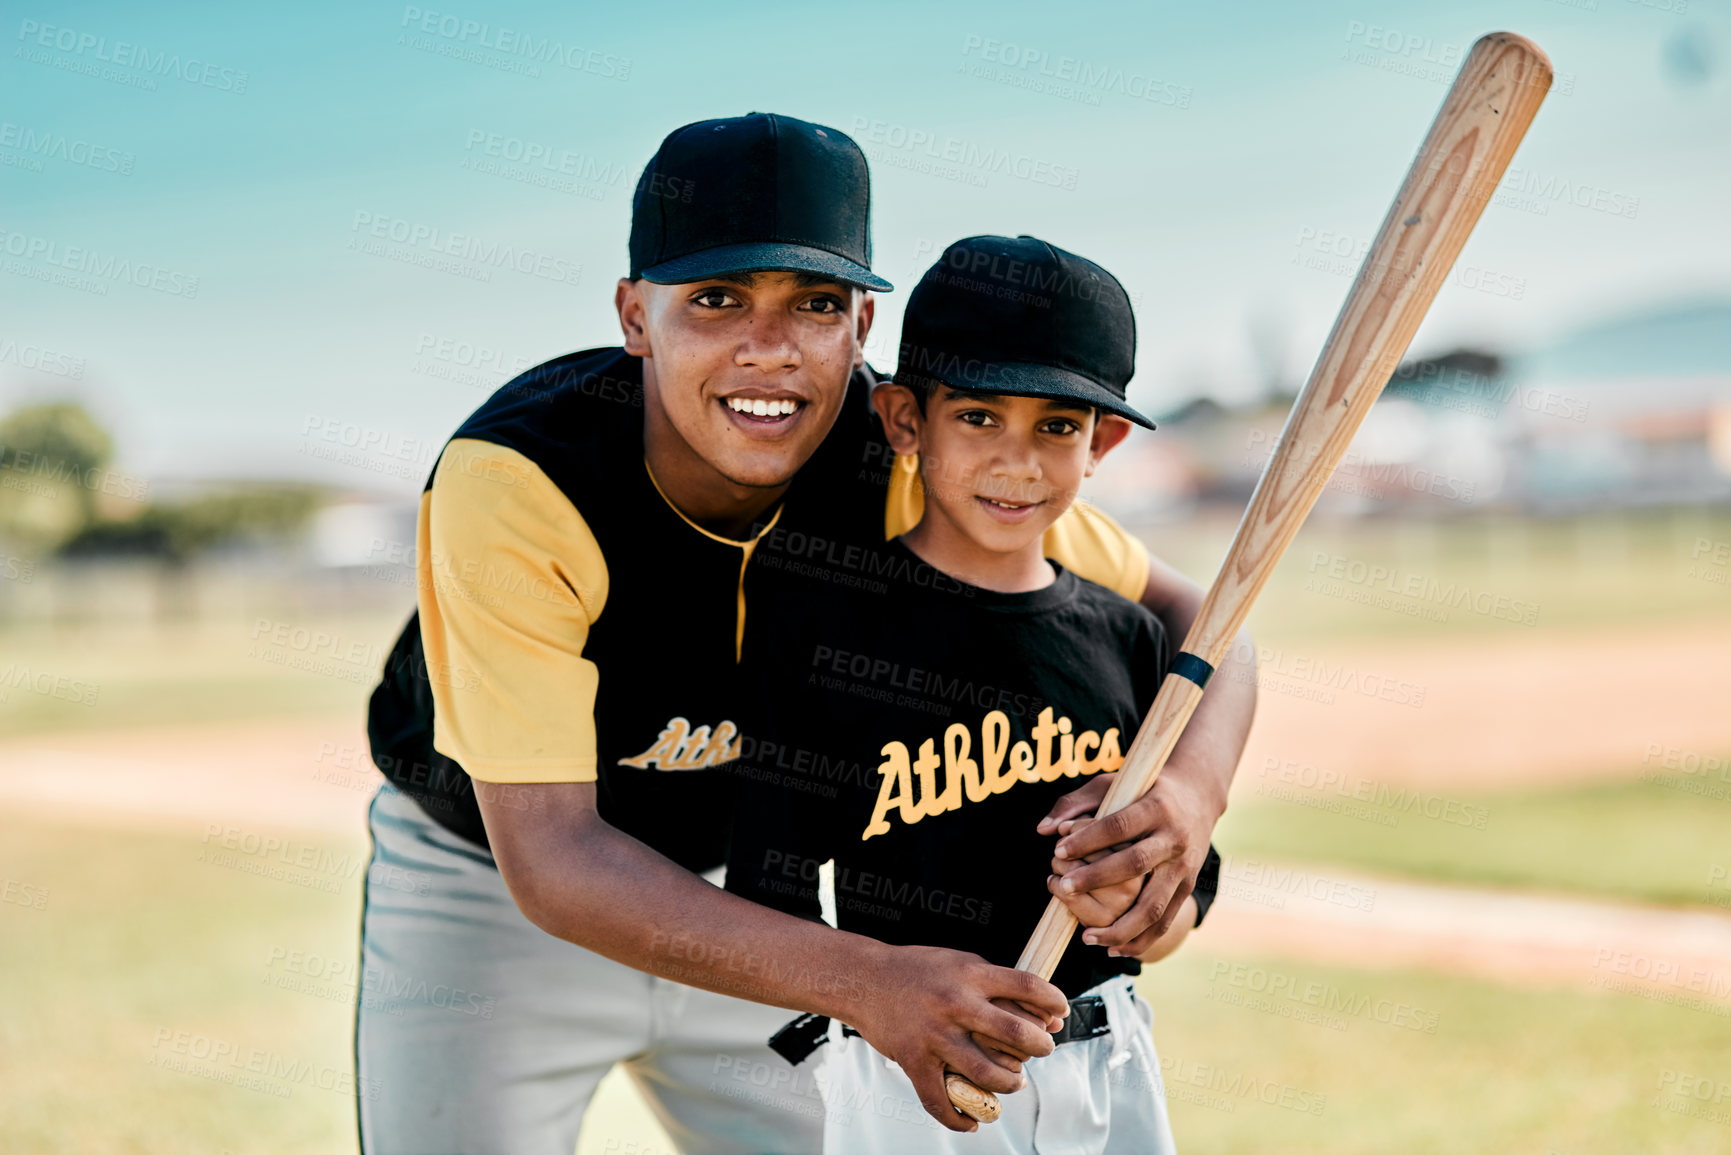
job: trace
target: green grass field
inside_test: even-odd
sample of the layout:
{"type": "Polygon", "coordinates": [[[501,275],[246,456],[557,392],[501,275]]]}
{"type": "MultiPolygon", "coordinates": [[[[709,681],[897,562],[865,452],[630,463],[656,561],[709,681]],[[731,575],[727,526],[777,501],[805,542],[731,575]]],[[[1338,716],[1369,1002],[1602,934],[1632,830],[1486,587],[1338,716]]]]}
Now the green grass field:
{"type": "Polygon", "coordinates": [[[61,694],[31,692],[27,683],[0,688],[0,736],[67,731],[117,730],[146,725],[185,725],[345,713],[358,718],[408,612],[389,613],[276,615],[287,628],[282,645],[273,642],[273,627],[261,627],[258,618],[221,617],[206,621],[123,626],[90,624],[58,627],[11,628],[0,633],[0,675],[9,670],[60,678],[61,694]]]}
{"type": "MultiPolygon", "coordinates": [[[[344,961],[356,957],[359,907],[358,875],[333,895],[201,862],[198,840],[6,821],[0,833],[0,874],[47,894],[41,910],[0,904],[0,978],[8,993],[0,1060],[0,1133],[14,1152],[331,1152],[351,1149],[353,1104],[345,1094],[318,1086],[352,1071],[350,1030],[345,1006],[267,985],[273,948],[308,951],[344,961]],[[243,1056],[260,1048],[267,1064],[310,1071],[304,1081],[266,1078],[256,1090],[224,1082],[248,1073],[223,1061],[201,1061],[220,1044],[243,1056]]],[[[343,848],[364,856],[364,843],[343,848]]]]}
{"type": "MultiPolygon", "coordinates": [[[[328,893],[201,862],[198,839],[4,821],[0,821],[0,875],[46,895],[41,909],[0,903],[0,981],[9,995],[0,1033],[0,1131],[8,1154],[178,1152],[288,1155],[353,1151],[353,1105],[343,1079],[350,1070],[350,1006],[340,1001],[274,985],[283,951],[302,951],[346,966],[357,950],[358,872],[328,893]],[[263,1073],[246,1086],[246,1060],[256,1054],[263,1073]],[[227,1047],[217,1062],[196,1058],[227,1047]]],[[[1727,1080],[1731,1020],[1625,995],[1521,990],[1415,972],[1360,972],[1260,959],[1238,971],[1208,955],[1205,933],[1142,982],[1153,1006],[1174,1124],[1183,1150],[1215,1153],[1556,1152],[1615,1155],[1630,1151],[1719,1152],[1731,1145],[1731,1126],[1660,1109],[1696,1107],[1693,1099],[1659,1095],[1663,1071],[1727,1080]],[[1277,997],[1259,1006],[1268,977],[1321,985],[1337,1009],[1318,1024],[1287,1016],[1303,1004],[1277,997]],[[1410,1026],[1378,1021],[1377,1007],[1409,1006],[1410,1026]]],[[[639,1107],[619,1096],[599,1106],[582,1145],[585,1155],[655,1138],[655,1127],[639,1107]]],[[[365,856],[359,841],[328,845],[334,853],[365,856]]]]}
{"type": "Polygon", "coordinates": [[[1620,995],[1600,997],[1568,990],[1518,990],[1430,973],[1362,972],[1294,964],[1273,958],[1235,965],[1207,956],[1204,933],[1141,983],[1156,1009],[1156,1028],[1179,1149],[1216,1155],[1347,1155],[1353,1153],[1557,1152],[1578,1155],[1642,1152],[1721,1152],[1731,1145],[1731,1126],[1664,1112],[1651,1104],[1687,1105],[1670,1092],[1659,1096],[1664,1071],[1725,1080],[1731,1019],[1620,995]],[[1266,976],[1302,991],[1321,983],[1321,999],[1367,1010],[1311,1022],[1284,1015],[1306,1004],[1253,992],[1266,976]],[[1412,1027],[1376,1021],[1376,1008],[1403,1007],[1412,1027]]]}
{"type": "Polygon", "coordinates": [[[1696,789],[1718,790],[1718,797],[1688,791],[1657,781],[1628,781],[1512,793],[1474,794],[1406,790],[1355,806],[1327,791],[1296,789],[1256,777],[1253,767],[1241,771],[1246,802],[1233,804],[1217,829],[1216,842],[1230,854],[1331,863],[1377,873],[1453,883],[1562,891],[1672,905],[1731,904],[1731,889],[1710,874],[1714,865],[1731,869],[1731,781],[1697,774],[1696,789]],[[1293,798],[1258,797],[1258,790],[1289,790],[1293,798]]]}

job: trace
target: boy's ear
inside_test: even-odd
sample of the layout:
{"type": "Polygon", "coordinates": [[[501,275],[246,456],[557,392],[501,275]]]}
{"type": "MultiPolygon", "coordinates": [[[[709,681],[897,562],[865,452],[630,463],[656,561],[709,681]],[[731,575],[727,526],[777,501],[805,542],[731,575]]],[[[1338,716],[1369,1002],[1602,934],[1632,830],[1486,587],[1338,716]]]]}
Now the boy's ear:
{"type": "Polygon", "coordinates": [[[872,403],[883,424],[887,440],[898,455],[913,456],[919,452],[920,434],[923,420],[914,393],[909,387],[888,381],[877,386],[872,395],[872,403]]]}
{"type": "Polygon", "coordinates": [[[1090,445],[1089,459],[1084,476],[1092,476],[1099,464],[1111,450],[1121,443],[1130,432],[1133,424],[1127,419],[1115,414],[1100,413],[1096,419],[1090,445]]]}

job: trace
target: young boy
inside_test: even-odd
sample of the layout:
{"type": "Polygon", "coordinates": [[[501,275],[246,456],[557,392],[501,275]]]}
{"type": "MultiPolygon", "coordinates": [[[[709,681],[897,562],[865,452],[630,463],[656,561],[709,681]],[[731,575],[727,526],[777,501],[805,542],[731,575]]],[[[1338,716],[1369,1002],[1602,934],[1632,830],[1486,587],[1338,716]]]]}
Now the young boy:
{"type": "MultiPolygon", "coordinates": [[[[985,236],[958,241],[925,276],[908,301],[898,375],[872,398],[896,455],[919,460],[925,507],[915,528],[870,554],[817,561],[761,605],[745,650],[761,694],[735,772],[743,778],[727,868],[728,890],[797,914],[818,913],[818,866],[832,860],[836,925],[886,942],[969,950],[998,965],[1013,965],[1052,893],[1060,894],[1086,927],[1107,925],[1134,901],[1136,886],[1065,896],[1038,819],[1081,778],[1118,769],[1167,666],[1168,643],[1159,621],[1144,608],[1043,557],[1041,535],[1074,501],[1079,484],[1142,418],[1124,399],[1134,360],[1134,321],[1123,287],[1098,265],[1035,239],[985,236]]],[[[825,1152],[1165,1152],[1173,1149],[1148,1008],[1131,993],[1140,962],[1091,944],[1085,930],[1052,978],[1072,1003],[1050,1056],[1001,1055],[1001,1065],[1024,1073],[1027,1090],[1004,1098],[1002,1119],[966,1135],[942,1129],[918,1108],[944,1095],[941,1082],[918,1086],[843,1025],[800,1020],[778,1037],[784,1048],[822,1044],[816,1079],[826,1109],[825,1152]]],[[[1211,902],[1218,859],[1212,855],[1175,926],[1145,958],[1169,954],[1211,902]]]]}

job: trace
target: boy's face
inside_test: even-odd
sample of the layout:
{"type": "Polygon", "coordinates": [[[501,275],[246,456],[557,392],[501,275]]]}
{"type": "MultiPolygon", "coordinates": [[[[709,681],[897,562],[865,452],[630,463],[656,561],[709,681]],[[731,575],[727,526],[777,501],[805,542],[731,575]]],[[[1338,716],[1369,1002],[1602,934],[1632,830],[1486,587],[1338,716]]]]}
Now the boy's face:
{"type": "Polygon", "coordinates": [[[814,452],[837,418],[851,372],[860,361],[874,306],[865,292],[809,274],[768,272],[725,276],[697,282],[667,285],[622,279],[615,295],[627,352],[643,357],[648,420],[665,423],[691,452],[728,481],[747,488],[785,485],[814,452]]]}
{"type": "Polygon", "coordinates": [[[1081,402],[964,392],[940,384],[927,399],[923,416],[910,389],[898,385],[882,385],[873,397],[892,445],[899,454],[919,453],[926,497],[926,519],[939,518],[945,532],[958,534],[974,547],[999,555],[1027,549],[1072,504],[1081,482],[1129,431],[1129,421],[1114,415],[1099,415],[1081,402]]]}

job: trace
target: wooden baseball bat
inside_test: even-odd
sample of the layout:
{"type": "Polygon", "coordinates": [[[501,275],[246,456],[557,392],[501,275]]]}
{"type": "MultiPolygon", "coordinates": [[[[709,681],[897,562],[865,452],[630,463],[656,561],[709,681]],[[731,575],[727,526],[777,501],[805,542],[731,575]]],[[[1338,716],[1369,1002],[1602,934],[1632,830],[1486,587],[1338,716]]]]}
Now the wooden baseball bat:
{"type": "MultiPolygon", "coordinates": [[[[1478,39],[1465,61],[1374,240],[1308,381],[1294,403],[1275,453],[1266,466],[1215,581],[1098,812],[1102,816],[1123,808],[1149,791],[1256,598],[1326,485],[1366,414],[1390,378],[1499,181],[1552,83],[1553,68],[1543,50],[1519,35],[1499,31],[1478,39]]],[[[1061,901],[1053,898],[1016,967],[1050,979],[1079,924],[1061,901]]],[[[983,1123],[999,1117],[997,1098],[951,1072],[946,1083],[954,1107],[983,1123]]]]}

